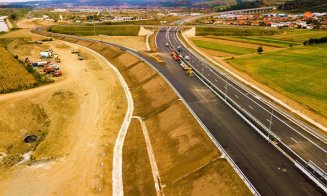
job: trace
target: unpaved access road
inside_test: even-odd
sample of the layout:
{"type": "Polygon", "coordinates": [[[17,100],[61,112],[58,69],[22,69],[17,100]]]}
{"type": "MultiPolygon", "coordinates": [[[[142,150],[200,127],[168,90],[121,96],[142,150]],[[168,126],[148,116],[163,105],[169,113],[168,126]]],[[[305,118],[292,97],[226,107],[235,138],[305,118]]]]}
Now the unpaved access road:
{"type": "Polygon", "coordinates": [[[32,161],[28,164],[24,163],[9,168],[0,174],[0,195],[88,195],[92,193],[111,194],[111,179],[112,157],[113,148],[117,134],[122,124],[127,107],[126,97],[117,77],[102,58],[76,45],[60,41],[55,41],[47,44],[61,57],[62,61],[59,65],[63,71],[64,76],[52,84],[33,89],[4,95],[0,95],[0,118],[3,124],[17,132],[17,137],[22,137],[29,132],[30,122],[34,121],[32,107],[25,107],[29,104],[36,105],[41,108],[46,117],[48,134],[45,139],[32,154],[36,161],[32,161]],[[77,56],[70,53],[71,48],[80,48],[85,58],[84,62],[77,60],[77,56]]]}

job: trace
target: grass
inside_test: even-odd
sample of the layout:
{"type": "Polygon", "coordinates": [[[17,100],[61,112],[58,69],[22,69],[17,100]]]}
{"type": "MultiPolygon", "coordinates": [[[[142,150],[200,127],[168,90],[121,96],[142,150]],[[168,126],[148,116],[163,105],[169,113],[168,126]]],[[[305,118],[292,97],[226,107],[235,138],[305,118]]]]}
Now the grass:
{"type": "Polygon", "coordinates": [[[54,26],[49,28],[49,31],[56,33],[68,34],[73,35],[82,36],[99,35],[99,34],[111,36],[137,36],[140,28],[139,26],[120,26],[116,25],[110,26],[103,25],[89,26],[66,25],[61,25],[63,26],[54,26]]]}
{"type": "Polygon", "coordinates": [[[258,36],[271,35],[280,34],[281,32],[280,30],[272,29],[254,28],[250,28],[230,27],[223,27],[219,28],[215,27],[196,27],[196,35],[199,36],[213,35],[218,36],[258,36]]]}
{"type": "Polygon", "coordinates": [[[256,49],[242,47],[234,46],[223,44],[215,43],[206,41],[198,40],[192,40],[192,41],[197,47],[207,49],[212,50],[229,53],[237,55],[241,55],[255,53],[256,51],[256,49]]]}
{"type": "Polygon", "coordinates": [[[272,37],[275,39],[286,41],[302,43],[307,40],[311,38],[318,38],[325,37],[327,36],[327,32],[326,31],[318,30],[310,30],[296,29],[293,29],[289,30],[285,30],[283,34],[274,36],[272,37]]]}
{"type": "Polygon", "coordinates": [[[276,45],[280,46],[287,47],[291,45],[296,46],[296,45],[300,45],[302,43],[295,42],[285,41],[276,39],[269,37],[244,37],[238,36],[235,38],[241,39],[253,41],[256,41],[258,43],[262,43],[276,45]]]}
{"type": "Polygon", "coordinates": [[[308,108],[321,115],[327,118],[327,90],[326,86],[327,82],[327,44],[320,44],[314,46],[289,48],[282,51],[269,52],[259,55],[237,58],[228,60],[234,67],[246,73],[258,81],[286,95],[303,104],[308,108]]]}

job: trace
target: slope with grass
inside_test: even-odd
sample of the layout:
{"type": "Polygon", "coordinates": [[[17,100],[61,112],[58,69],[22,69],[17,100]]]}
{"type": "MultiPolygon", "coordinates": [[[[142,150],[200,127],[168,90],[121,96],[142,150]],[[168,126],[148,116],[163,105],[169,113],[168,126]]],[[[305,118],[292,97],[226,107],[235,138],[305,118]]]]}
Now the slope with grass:
{"type": "Polygon", "coordinates": [[[325,118],[327,118],[327,68],[327,44],[313,45],[315,46],[289,48],[281,51],[268,52],[261,55],[255,55],[244,57],[240,57],[233,59],[229,59],[228,62],[241,71],[246,73],[258,81],[287,96],[292,98],[311,110],[321,115],[325,118]]]}
{"type": "Polygon", "coordinates": [[[139,26],[121,26],[117,25],[109,26],[102,25],[88,26],[67,25],[64,25],[60,26],[55,26],[51,27],[48,29],[50,32],[75,35],[82,36],[84,36],[99,35],[99,34],[111,36],[137,36],[140,28],[139,26]]]}

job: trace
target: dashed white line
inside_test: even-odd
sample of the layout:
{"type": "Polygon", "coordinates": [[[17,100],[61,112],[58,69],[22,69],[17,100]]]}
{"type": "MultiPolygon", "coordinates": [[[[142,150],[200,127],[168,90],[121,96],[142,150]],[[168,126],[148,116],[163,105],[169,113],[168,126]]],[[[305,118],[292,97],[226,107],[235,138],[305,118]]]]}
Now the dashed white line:
{"type": "Polygon", "coordinates": [[[300,143],[298,141],[291,137],[291,139],[296,143],[300,143]]]}
{"type": "Polygon", "coordinates": [[[236,95],[233,95],[237,98],[240,98],[236,95]]]}
{"type": "Polygon", "coordinates": [[[253,107],[251,106],[248,107],[253,110],[253,107]]]}

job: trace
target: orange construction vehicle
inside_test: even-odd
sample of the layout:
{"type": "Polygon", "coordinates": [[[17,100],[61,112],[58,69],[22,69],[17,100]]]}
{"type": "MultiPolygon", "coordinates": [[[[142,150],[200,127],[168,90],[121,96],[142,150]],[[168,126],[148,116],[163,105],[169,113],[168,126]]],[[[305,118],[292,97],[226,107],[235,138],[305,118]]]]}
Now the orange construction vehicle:
{"type": "Polygon", "coordinates": [[[52,76],[54,77],[58,77],[62,76],[62,71],[60,70],[56,70],[58,71],[52,72],[52,76]]]}

